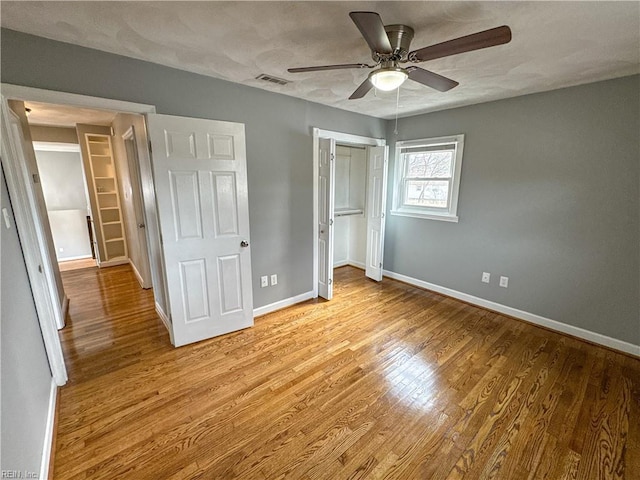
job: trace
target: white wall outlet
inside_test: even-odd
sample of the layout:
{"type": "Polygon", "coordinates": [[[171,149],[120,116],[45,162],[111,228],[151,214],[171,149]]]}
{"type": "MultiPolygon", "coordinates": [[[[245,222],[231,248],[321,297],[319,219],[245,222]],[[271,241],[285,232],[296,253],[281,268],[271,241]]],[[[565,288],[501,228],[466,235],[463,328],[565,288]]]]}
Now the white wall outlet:
{"type": "Polygon", "coordinates": [[[484,283],[490,283],[490,273],[486,272],[483,272],[482,275],[481,281],[484,283]]]}
{"type": "Polygon", "coordinates": [[[261,276],[261,288],[268,287],[269,285],[268,280],[268,276],[264,275],[266,276],[261,276]]]}
{"type": "Polygon", "coordinates": [[[277,274],[272,274],[271,277],[271,284],[272,286],[277,285],[278,281],[277,276],[277,274]]]}
{"type": "Polygon", "coordinates": [[[509,278],[505,276],[501,276],[500,279],[499,283],[500,287],[507,288],[508,288],[508,284],[509,278]]]}

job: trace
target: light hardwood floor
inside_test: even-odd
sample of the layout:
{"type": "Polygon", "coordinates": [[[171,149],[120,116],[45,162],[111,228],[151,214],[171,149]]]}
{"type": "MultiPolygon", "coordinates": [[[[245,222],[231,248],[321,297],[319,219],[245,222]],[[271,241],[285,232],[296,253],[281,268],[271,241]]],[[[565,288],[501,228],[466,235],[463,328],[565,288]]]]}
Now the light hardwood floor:
{"type": "Polygon", "coordinates": [[[640,360],[561,335],[386,278],[380,285],[366,279],[361,271],[347,266],[336,271],[334,301],[311,301],[256,319],[256,327],[178,349],[171,348],[167,332],[154,313],[152,292],[140,289],[129,266],[64,272],[63,277],[71,308],[69,322],[61,334],[70,377],[60,396],[55,467],[55,479],[349,479],[605,479],[640,479],[640,360]]]}
{"type": "Polygon", "coordinates": [[[62,261],[58,263],[59,269],[61,272],[80,269],[96,267],[96,263],[95,259],[91,258],[86,258],[88,259],[70,260],[66,261],[62,261]]]}

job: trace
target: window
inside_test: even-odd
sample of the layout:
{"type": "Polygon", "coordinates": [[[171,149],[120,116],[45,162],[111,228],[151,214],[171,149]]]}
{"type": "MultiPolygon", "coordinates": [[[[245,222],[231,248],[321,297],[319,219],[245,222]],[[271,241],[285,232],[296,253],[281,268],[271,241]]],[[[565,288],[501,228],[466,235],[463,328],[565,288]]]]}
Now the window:
{"type": "Polygon", "coordinates": [[[407,141],[396,142],[396,172],[394,190],[394,204],[391,213],[395,215],[399,215],[458,222],[457,205],[464,138],[464,135],[407,141]]]}

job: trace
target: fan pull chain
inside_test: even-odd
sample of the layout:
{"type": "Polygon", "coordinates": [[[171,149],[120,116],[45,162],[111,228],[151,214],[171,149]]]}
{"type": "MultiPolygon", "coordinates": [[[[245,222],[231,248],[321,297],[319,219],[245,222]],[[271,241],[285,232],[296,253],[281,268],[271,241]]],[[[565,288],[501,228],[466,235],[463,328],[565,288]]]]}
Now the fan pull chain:
{"type": "Polygon", "coordinates": [[[397,135],[398,133],[398,121],[399,101],[399,97],[400,87],[397,88],[396,108],[395,123],[395,127],[394,134],[397,135]]]}

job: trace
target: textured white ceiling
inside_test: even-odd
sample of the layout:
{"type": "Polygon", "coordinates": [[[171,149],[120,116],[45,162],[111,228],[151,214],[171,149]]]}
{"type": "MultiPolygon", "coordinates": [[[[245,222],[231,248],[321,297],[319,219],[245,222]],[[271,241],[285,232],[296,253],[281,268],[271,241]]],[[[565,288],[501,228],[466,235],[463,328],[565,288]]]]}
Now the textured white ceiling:
{"type": "Polygon", "coordinates": [[[628,75],[640,72],[640,2],[471,2],[461,1],[439,2],[74,2],[2,2],[2,26],[16,30],[203,74],[381,118],[392,118],[396,111],[396,93],[371,92],[361,100],[346,100],[352,92],[366,77],[368,70],[344,70],[298,74],[286,73],[289,67],[370,61],[370,51],[347,14],[352,10],[378,11],[385,24],[403,23],[415,28],[414,49],[505,24],[511,27],[514,39],[509,44],[422,63],[422,67],[461,82],[459,86],[444,94],[407,80],[400,90],[400,116],[445,109],[628,75]],[[279,86],[254,79],[262,73],[292,80],[287,86],[279,86]]]}

